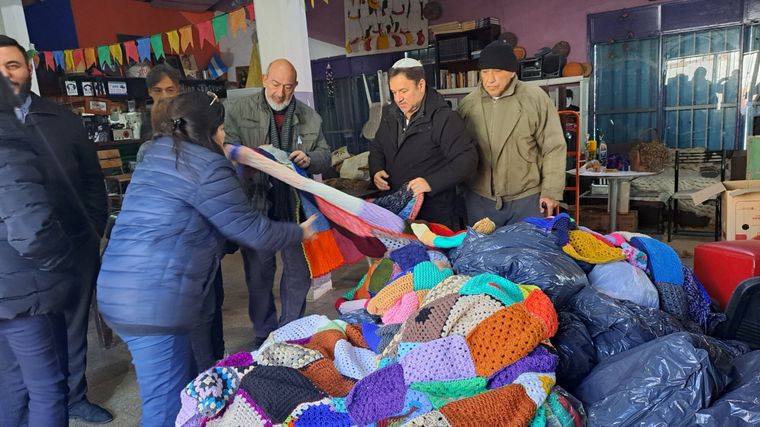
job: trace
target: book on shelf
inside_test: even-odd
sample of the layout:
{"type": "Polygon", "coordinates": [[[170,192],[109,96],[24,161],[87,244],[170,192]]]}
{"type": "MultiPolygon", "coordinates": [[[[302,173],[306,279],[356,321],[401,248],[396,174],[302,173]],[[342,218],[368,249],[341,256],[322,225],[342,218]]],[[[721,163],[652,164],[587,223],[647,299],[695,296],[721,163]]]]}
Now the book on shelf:
{"type": "Polygon", "coordinates": [[[473,30],[475,29],[487,27],[491,25],[500,25],[500,19],[496,17],[486,17],[477,19],[460,22],[458,21],[454,21],[428,26],[429,30],[436,34],[440,34],[453,33],[473,30]]]}

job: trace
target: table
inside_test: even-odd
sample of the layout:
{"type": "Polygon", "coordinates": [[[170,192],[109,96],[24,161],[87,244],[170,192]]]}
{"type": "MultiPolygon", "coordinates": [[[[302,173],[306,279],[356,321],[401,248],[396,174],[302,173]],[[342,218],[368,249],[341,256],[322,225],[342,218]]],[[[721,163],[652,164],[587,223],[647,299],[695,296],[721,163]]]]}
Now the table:
{"type": "MultiPolygon", "coordinates": [[[[611,172],[594,172],[581,168],[578,176],[583,177],[604,178],[609,180],[609,188],[608,197],[610,205],[610,217],[609,224],[610,232],[616,231],[617,227],[618,193],[619,191],[619,182],[625,180],[632,180],[639,177],[656,175],[662,172],[615,171],[611,172]]],[[[567,171],[568,174],[576,176],[576,168],[567,171]]]]}

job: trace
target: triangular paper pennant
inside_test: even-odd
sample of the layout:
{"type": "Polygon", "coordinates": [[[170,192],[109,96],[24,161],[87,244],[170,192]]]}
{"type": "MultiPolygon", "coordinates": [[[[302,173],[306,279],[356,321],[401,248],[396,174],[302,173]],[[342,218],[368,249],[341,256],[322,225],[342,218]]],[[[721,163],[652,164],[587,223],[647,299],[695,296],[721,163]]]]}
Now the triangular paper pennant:
{"type": "Polygon", "coordinates": [[[138,52],[137,46],[135,41],[128,41],[124,43],[124,48],[127,61],[131,60],[135,62],[140,62],[140,58],[138,52]]]}
{"type": "Polygon", "coordinates": [[[65,69],[65,64],[64,55],[63,51],[59,50],[57,51],[53,51],[53,55],[56,66],[60,66],[63,69],[65,69]]]}
{"type": "Polygon", "coordinates": [[[73,52],[73,59],[75,67],[79,65],[84,63],[84,54],[83,49],[75,49],[73,52]]]}
{"type": "Polygon", "coordinates": [[[231,32],[234,37],[237,31],[241,31],[245,33],[247,29],[245,15],[245,9],[241,8],[229,14],[229,20],[230,24],[231,32]]]}
{"type": "Polygon", "coordinates": [[[112,56],[120,66],[123,64],[123,53],[122,48],[120,43],[116,43],[109,46],[109,49],[112,56]]]}
{"type": "Polygon", "coordinates": [[[45,68],[50,70],[55,71],[55,64],[54,60],[53,53],[52,51],[44,51],[45,64],[45,68]]]}
{"type": "Polygon", "coordinates": [[[165,57],[164,47],[163,45],[162,34],[158,33],[160,34],[155,34],[150,37],[150,42],[155,58],[158,59],[165,57]]]}
{"type": "Polygon", "coordinates": [[[85,61],[85,68],[89,68],[97,63],[96,53],[94,48],[90,47],[84,49],[85,61]]]}
{"type": "Polygon", "coordinates": [[[187,47],[193,46],[193,39],[192,26],[188,25],[179,29],[180,39],[180,46],[183,53],[189,48],[187,47]]]}
{"type": "Polygon", "coordinates": [[[255,16],[254,7],[253,3],[246,5],[245,8],[247,11],[248,15],[248,19],[253,22],[254,20],[255,22],[255,16]]]}
{"type": "Polygon", "coordinates": [[[70,50],[64,50],[64,55],[65,69],[68,73],[69,72],[74,70],[74,67],[73,50],[68,49],[70,50]]]}
{"type": "Polygon", "coordinates": [[[211,21],[205,21],[200,23],[196,24],[199,36],[200,48],[203,48],[205,44],[204,42],[207,41],[214,46],[216,45],[216,41],[214,38],[214,33],[212,27],[211,21]]]}
{"type": "Polygon", "coordinates": [[[151,55],[150,42],[150,38],[141,38],[136,41],[139,58],[140,61],[146,60],[150,60],[151,55]]]}
{"type": "Polygon", "coordinates": [[[228,37],[228,14],[224,14],[216,17],[212,19],[214,36],[217,42],[224,37],[228,37]]]}
{"type": "Polygon", "coordinates": [[[110,50],[108,45],[102,45],[97,47],[97,52],[99,60],[99,63],[101,67],[106,63],[110,68],[113,65],[111,57],[110,50]]]}
{"type": "Polygon", "coordinates": [[[172,52],[179,54],[180,50],[179,46],[180,44],[179,35],[177,31],[178,30],[172,30],[174,31],[166,32],[169,43],[170,48],[172,52]]]}

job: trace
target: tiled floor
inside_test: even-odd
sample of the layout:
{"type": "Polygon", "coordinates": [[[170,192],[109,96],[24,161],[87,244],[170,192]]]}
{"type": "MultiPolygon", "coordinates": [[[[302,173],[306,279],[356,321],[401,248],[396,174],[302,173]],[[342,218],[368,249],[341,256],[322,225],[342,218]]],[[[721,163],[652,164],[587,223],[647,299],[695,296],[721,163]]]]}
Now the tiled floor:
{"type": "MultiPolygon", "coordinates": [[[[108,426],[135,426],[139,425],[140,405],[134,371],[131,364],[131,359],[125,345],[121,343],[107,350],[101,349],[98,345],[94,327],[90,327],[89,336],[90,346],[88,356],[89,360],[87,373],[90,386],[88,395],[91,400],[102,405],[114,413],[116,419],[108,426]]],[[[230,353],[249,350],[253,340],[252,329],[247,312],[247,290],[245,286],[241,257],[239,253],[226,257],[223,261],[223,271],[226,295],[223,309],[226,350],[230,353]]],[[[341,268],[333,274],[333,290],[307,305],[307,314],[324,314],[330,317],[337,317],[334,307],[335,300],[349,289],[355,286],[367,269],[365,261],[341,268]]],[[[694,245],[710,239],[686,239],[678,238],[671,243],[685,264],[691,265],[694,245]]],[[[78,427],[87,425],[75,421],[72,426],[78,427]]]]}

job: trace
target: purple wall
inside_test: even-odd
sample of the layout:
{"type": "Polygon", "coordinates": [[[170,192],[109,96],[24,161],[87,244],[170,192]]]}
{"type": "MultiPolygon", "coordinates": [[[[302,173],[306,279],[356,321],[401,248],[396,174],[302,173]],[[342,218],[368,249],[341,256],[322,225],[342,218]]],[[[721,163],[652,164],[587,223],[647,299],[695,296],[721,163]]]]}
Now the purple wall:
{"type": "MultiPolygon", "coordinates": [[[[429,23],[434,24],[452,21],[461,21],[490,16],[500,17],[502,31],[511,31],[519,37],[519,45],[525,47],[528,56],[545,46],[551,47],[560,40],[567,40],[571,46],[570,61],[587,61],[587,14],[661,3],[664,1],[636,0],[532,0],[503,0],[499,1],[487,0],[438,0],[442,7],[443,12],[440,18],[429,23]]],[[[345,34],[343,20],[343,0],[334,0],[328,4],[317,2],[314,10],[307,6],[307,17],[308,33],[310,37],[340,46],[344,45],[345,34]]]]}

